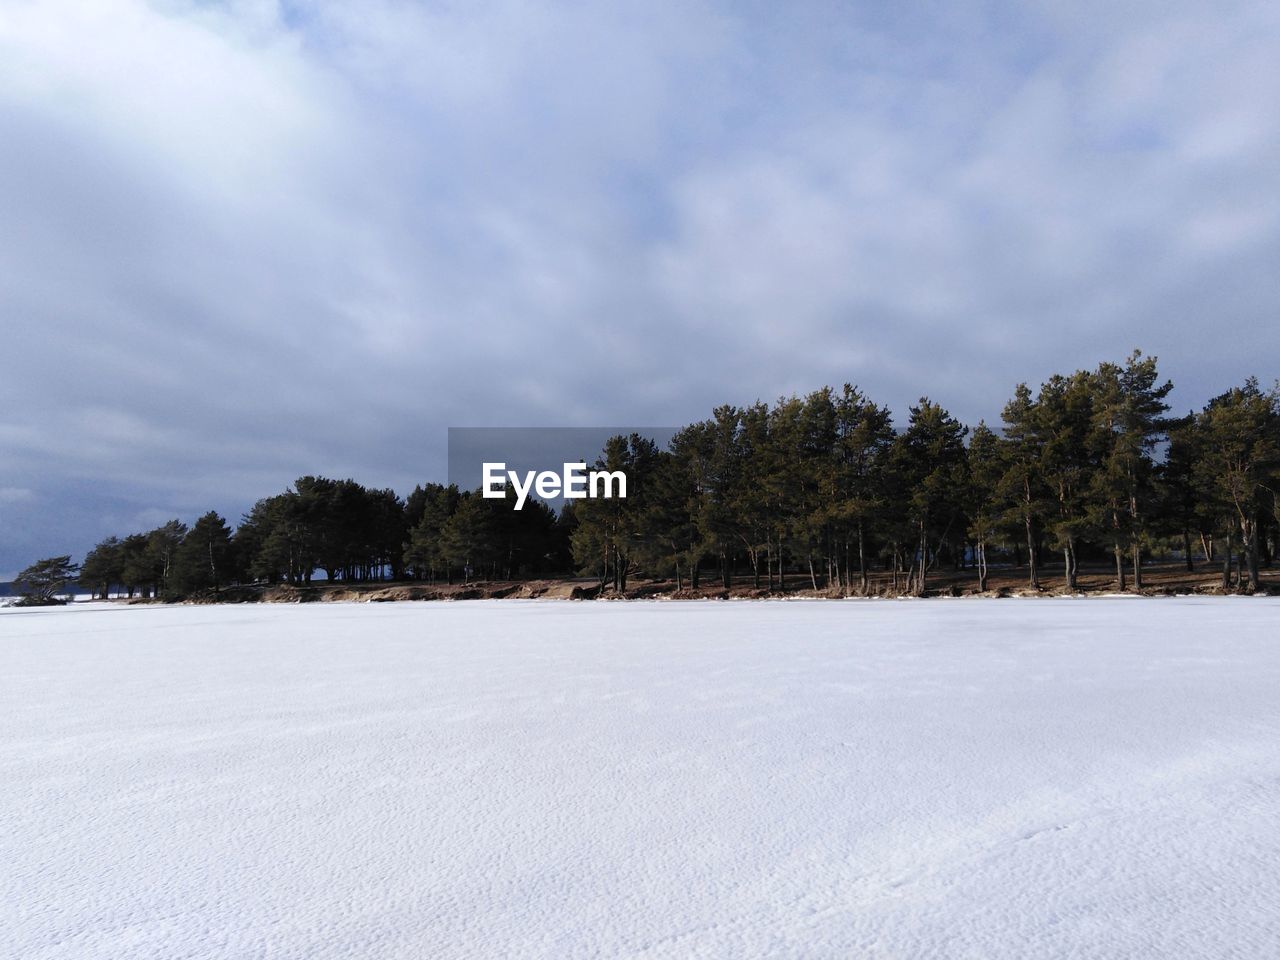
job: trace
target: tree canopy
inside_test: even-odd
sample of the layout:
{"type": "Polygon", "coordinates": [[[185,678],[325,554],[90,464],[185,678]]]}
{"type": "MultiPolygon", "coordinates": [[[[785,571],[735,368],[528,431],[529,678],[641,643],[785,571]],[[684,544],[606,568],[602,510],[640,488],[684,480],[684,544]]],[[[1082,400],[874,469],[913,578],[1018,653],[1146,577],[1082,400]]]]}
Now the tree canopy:
{"type": "Polygon", "coordinates": [[[70,585],[75,582],[79,573],[79,567],[71,562],[70,554],[38,560],[19,573],[12,584],[20,596],[19,605],[32,606],[57,605],[64,602],[59,595],[65,592],[70,585]]]}
{"type": "Polygon", "coordinates": [[[933,398],[921,397],[899,430],[889,412],[852,383],[744,406],[722,405],[677,431],[665,449],[638,435],[612,437],[592,466],[626,472],[628,498],[569,501],[559,512],[534,499],[517,512],[510,501],[435,483],[419,485],[405,497],[351,480],[305,475],[284,491],[256,501],[234,530],[212,511],[188,526],[175,519],[155,529],[105,538],[86,556],[79,582],[98,595],[180,596],[217,591],[231,583],[307,583],[320,574],[330,581],[512,579],[576,573],[621,592],[637,577],[674,578],[676,589],[699,588],[708,577],[727,587],[736,573],[766,592],[798,585],[847,593],[869,593],[873,569],[898,593],[924,594],[939,567],[972,571],[975,590],[987,590],[992,563],[1022,569],[1029,589],[1040,589],[1049,570],[1072,590],[1082,563],[1112,565],[1116,589],[1142,589],[1143,567],[1151,553],[1222,565],[1223,587],[1258,590],[1260,570],[1273,562],[1280,533],[1280,392],[1250,379],[1182,418],[1169,417],[1170,383],[1159,375],[1156,359],[1136,351],[1125,359],[1015,387],[996,428],[981,422],[971,431],[933,398]]]}

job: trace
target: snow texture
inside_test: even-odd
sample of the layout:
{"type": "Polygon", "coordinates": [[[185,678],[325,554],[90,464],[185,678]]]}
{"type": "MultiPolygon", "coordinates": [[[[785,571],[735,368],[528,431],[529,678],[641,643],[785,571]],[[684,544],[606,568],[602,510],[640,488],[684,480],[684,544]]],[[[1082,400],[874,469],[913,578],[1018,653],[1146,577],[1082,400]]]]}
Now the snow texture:
{"type": "Polygon", "coordinates": [[[513,601],[369,605],[73,608],[0,612],[0,957],[42,958],[659,958],[1165,958],[1280,957],[1280,608],[1275,599],[570,603],[513,601]]]}

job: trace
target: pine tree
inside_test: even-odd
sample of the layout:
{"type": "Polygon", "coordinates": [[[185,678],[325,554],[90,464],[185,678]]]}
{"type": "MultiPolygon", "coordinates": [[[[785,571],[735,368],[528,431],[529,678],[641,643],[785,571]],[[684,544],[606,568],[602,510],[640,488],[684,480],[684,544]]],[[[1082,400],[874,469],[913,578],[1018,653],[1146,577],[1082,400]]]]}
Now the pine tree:
{"type": "Polygon", "coordinates": [[[1037,543],[1043,514],[1043,483],[1040,471],[1040,451],[1035,404],[1029,387],[1023,382],[1016,386],[1014,398],[1005,406],[1002,415],[1006,455],[1006,468],[999,485],[1000,494],[1009,505],[1005,518],[1017,522],[1024,534],[1027,554],[1029,586],[1033,589],[1040,590],[1037,543]]]}
{"type": "Polygon", "coordinates": [[[1142,551],[1148,529],[1147,509],[1155,499],[1155,464],[1152,453],[1157,443],[1166,436],[1171,422],[1163,416],[1169,408],[1165,400],[1172,388],[1171,382],[1159,383],[1155,358],[1134,350],[1123,367],[1103,362],[1094,375],[1094,420],[1093,443],[1098,462],[1091,489],[1091,511],[1095,527],[1101,527],[1111,539],[1117,567],[1117,586],[1124,590],[1123,555],[1130,553],[1135,591],[1142,588],[1142,551]]]}
{"type": "Polygon", "coordinates": [[[973,538],[975,567],[977,572],[979,593],[988,590],[988,546],[996,534],[1002,506],[998,491],[1000,482],[1007,468],[1005,449],[1000,437],[981,420],[971,434],[967,450],[966,491],[966,513],[969,521],[968,534],[973,538]]]}
{"type": "Polygon", "coordinates": [[[231,532],[223,518],[213,510],[199,518],[183,539],[175,554],[172,579],[176,591],[186,594],[212,589],[216,595],[228,581],[233,567],[233,553],[231,532]]]}
{"type": "Polygon", "coordinates": [[[896,475],[904,482],[907,496],[907,516],[915,535],[912,568],[908,578],[908,590],[920,596],[926,593],[928,572],[935,563],[938,549],[956,528],[963,529],[962,506],[965,456],[964,439],[968,431],[945,410],[925,397],[915,406],[911,407],[908,427],[896,442],[893,455],[897,463],[896,475]]]}
{"type": "Polygon", "coordinates": [[[107,599],[112,587],[123,584],[123,560],[122,543],[116,536],[111,536],[97,544],[86,556],[79,573],[79,584],[90,590],[92,597],[107,599]]]}
{"type": "Polygon", "coordinates": [[[894,437],[891,417],[887,408],[876,405],[856,388],[846,383],[836,403],[836,439],[840,497],[839,514],[844,529],[845,569],[845,588],[848,593],[852,568],[847,555],[851,541],[856,543],[859,586],[862,595],[867,595],[869,584],[867,552],[869,540],[877,517],[889,497],[886,481],[887,459],[894,437]]]}
{"type": "Polygon", "coordinates": [[[1040,451],[1038,471],[1047,494],[1047,528],[1057,546],[1063,553],[1066,589],[1073,590],[1077,587],[1078,558],[1077,551],[1078,542],[1086,533],[1088,521],[1088,493],[1096,468],[1090,443],[1093,418],[1093,399],[1092,378],[1086,373],[1079,372],[1069,377],[1055,375],[1041,387],[1034,409],[1035,430],[1040,451]]]}
{"type": "Polygon", "coordinates": [[[498,557],[498,540],[495,512],[491,504],[498,502],[484,499],[478,492],[468,492],[461,495],[456,509],[444,524],[441,534],[440,549],[446,563],[463,571],[465,581],[469,582],[477,571],[490,567],[498,557]]]}
{"type": "Polygon", "coordinates": [[[147,550],[155,565],[155,569],[158,580],[158,592],[163,595],[170,593],[173,568],[178,548],[188,531],[187,526],[177,518],[147,533],[147,550]]]}
{"type": "Polygon", "coordinates": [[[58,597],[79,576],[79,567],[71,562],[70,554],[40,560],[21,571],[12,583],[20,598],[19,606],[36,606],[59,605],[65,602],[58,597]]]}
{"type": "Polygon", "coordinates": [[[448,520],[457,510],[461,495],[456,485],[428,484],[420,489],[421,496],[414,508],[419,518],[415,526],[411,529],[408,542],[404,546],[404,561],[418,579],[428,578],[433,582],[442,574],[452,584],[452,570],[446,558],[443,543],[443,533],[448,520]]]}
{"type": "Polygon", "coordinates": [[[1196,445],[1198,455],[1193,470],[1204,500],[1216,507],[1215,512],[1227,521],[1227,532],[1239,534],[1242,560],[1247,571],[1249,591],[1259,590],[1259,531],[1265,515],[1276,508],[1276,492],[1280,487],[1280,386],[1263,392],[1254,377],[1243,385],[1213,399],[1195,420],[1199,441],[1196,445]]]}

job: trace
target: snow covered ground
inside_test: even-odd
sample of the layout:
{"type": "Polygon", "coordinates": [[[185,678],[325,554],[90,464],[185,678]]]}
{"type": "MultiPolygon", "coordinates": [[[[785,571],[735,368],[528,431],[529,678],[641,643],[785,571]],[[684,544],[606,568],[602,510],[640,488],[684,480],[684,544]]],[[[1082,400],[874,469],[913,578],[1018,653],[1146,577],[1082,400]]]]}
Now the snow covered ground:
{"type": "Polygon", "coordinates": [[[18,958],[266,958],[631,957],[1260,958],[1280,955],[1280,603],[1271,599],[630,603],[498,602],[171,608],[94,606],[0,613],[0,956],[18,958]]]}

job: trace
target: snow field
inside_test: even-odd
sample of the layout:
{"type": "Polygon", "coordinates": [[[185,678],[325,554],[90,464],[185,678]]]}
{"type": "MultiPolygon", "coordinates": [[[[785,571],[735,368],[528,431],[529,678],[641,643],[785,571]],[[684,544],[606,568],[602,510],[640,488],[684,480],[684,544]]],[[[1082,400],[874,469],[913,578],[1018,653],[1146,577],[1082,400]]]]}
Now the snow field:
{"type": "Polygon", "coordinates": [[[506,601],[369,605],[143,607],[100,605],[0,613],[0,957],[84,958],[873,957],[1263,957],[1280,955],[1280,605],[1270,599],[1085,600],[587,603],[506,601]]]}

